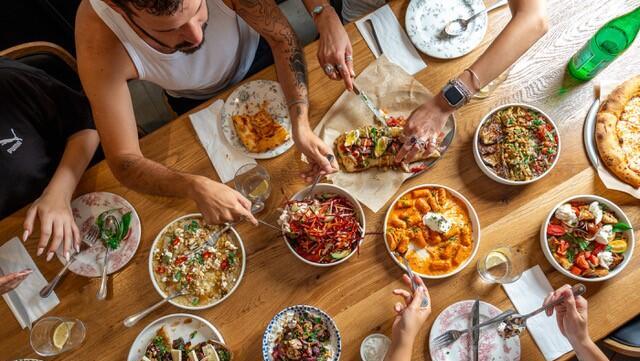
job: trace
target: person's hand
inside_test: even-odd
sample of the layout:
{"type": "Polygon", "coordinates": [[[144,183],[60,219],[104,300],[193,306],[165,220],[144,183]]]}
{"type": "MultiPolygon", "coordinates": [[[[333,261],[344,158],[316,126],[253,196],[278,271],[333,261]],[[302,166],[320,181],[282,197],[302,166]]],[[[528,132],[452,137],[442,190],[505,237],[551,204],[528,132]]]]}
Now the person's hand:
{"type": "Polygon", "coordinates": [[[327,174],[334,173],[338,170],[338,165],[336,160],[330,147],[325,144],[317,135],[315,135],[307,125],[302,125],[294,128],[293,135],[294,141],[299,151],[305,155],[311,166],[310,170],[302,174],[303,178],[308,182],[310,182],[318,175],[323,176],[327,174]],[[331,160],[328,159],[327,155],[331,155],[331,160]]]}
{"type": "Polygon", "coordinates": [[[396,163],[404,162],[408,163],[414,160],[415,157],[421,150],[426,149],[426,153],[429,154],[437,149],[437,143],[443,127],[446,123],[449,116],[453,113],[453,109],[446,104],[440,93],[428,100],[422,105],[413,111],[404,126],[404,143],[402,147],[396,155],[395,160],[396,163]]]}
{"type": "Polygon", "coordinates": [[[69,260],[72,247],[77,251],[80,247],[81,241],[80,233],[73,216],[69,197],[55,192],[49,192],[45,191],[30,207],[27,212],[23,225],[24,230],[23,237],[23,241],[26,241],[33,232],[34,226],[37,217],[40,222],[40,236],[37,248],[37,256],[42,255],[48,245],[46,261],[50,261],[62,242],[63,248],[63,253],[66,259],[69,260]]]}
{"type": "Polygon", "coordinates": [[[317,55],[319,63],[326,75],[333,80],[343,80],[346,88],[350,91],[354,90],[352,77],[356,77],[353,66],[353,53],[351,43],[346,31],[334,9],[327,6],[317,18],[317,27],[319,34],[319,43],[317,55]]]}
{"type": "Polygon", "coordinates": [[[552,316],[555,308],[557,322],[562,333],[573,345],[577,345],[589,340],[588,327],[587,323],[588,305],[587,300],[581,296],[575,297],[572,292],[571,286],[566,285],[553,292],[545,299],[544,306],[555,301],[561,297],[566,296],[565,301],[555,307],[546,310],[547,316],[552,316]]]}
{"type": "MultiPolygon", "coordinates": [[[[396,342],[409,342],[412,344],[420,329],[431,313],[431,300],[427,289],[420,277],[413,276],[418,285],[417,289],[412,293],[404,289],[394,289],[393,294],[400,296],[404,299],[404,304],[398,301],[394,307],[396,314],[392,328],[392,339],[396,342]],[[424,297],[429,298],[429,306],[422,308],[421,304],[424,297]]],[[[406,275],[403,275],[403,281],[410,290],[411,284],[410,278],[406,275]]]]}
{"type": "Polygon", "coordinates": [[[25,279],[33,272],[31,269],[26,269],[22,271],[7,274],[4,276],[0,276],[0,295],[8,292],[14,289],[25,279]]]}
{"type": "Polygon", "coordinates": [[[199,176],[195,178],[190,194],[192,199],[195,201],[205,220],[209,224],[222,224],[228,222],[233,222],[245,219],[257,226],[257,221],[251,212],[252,203],[237,191],[221,183],[213,181],[208,178],[199,176]]]}

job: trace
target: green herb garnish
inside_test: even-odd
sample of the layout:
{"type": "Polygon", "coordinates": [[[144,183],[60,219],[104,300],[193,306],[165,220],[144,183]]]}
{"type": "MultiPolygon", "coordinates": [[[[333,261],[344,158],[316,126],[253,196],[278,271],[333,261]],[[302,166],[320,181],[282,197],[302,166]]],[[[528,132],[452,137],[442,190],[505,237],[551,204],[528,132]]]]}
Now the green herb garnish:
{"type": "Polygon", "coordinates": [[[616,223],[612,228],[612,231],[615,232],[623,232],[631,229],[633,228],[623,222],[618,222],[620,223],[616,223]]]}

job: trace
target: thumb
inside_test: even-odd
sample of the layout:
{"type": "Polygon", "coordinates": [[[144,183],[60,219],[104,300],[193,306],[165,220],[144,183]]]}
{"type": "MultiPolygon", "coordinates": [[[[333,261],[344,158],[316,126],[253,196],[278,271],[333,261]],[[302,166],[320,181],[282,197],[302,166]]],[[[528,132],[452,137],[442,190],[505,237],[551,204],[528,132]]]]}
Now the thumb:
{"type": "Polygon", "coordinates": [[[416,309],[419,309],[421,305],[422,301],[425,296],[425,290],[423,286],[420,286],[415,289],[413,294],[413,298],[409,306],[416,309]]]}

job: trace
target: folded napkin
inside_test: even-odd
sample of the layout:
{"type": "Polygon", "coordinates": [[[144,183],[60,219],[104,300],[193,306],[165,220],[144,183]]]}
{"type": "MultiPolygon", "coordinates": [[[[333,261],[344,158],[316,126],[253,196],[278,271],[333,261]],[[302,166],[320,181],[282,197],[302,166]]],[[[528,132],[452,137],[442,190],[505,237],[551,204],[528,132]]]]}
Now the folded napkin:
{"type": "Polygon", "coordinates": [[[256,161],[230,145],[222,132],[221,122],[222,120],[221,112],[223,104],[223,100],[217,100],[208,107],[189,116],[200,141],[220,178],[223,184],[233,179],[238,169],[246,164],[256,164],[256,161]]]}
{"type": "Polygon", "coordinates": [[[376,58],[381,55],[377,49],[373,35],[369,32],[369,27],[363,23],[370,18],[381,46],[384,54],[394,63],[402,67],[408,73],[413,75],[423,69],[427,66],[411,42],[389,5],[387,4],[374,12],[356,21],[356,26],[376,58]]]}
{"type": "Polygon", "coordinates": [[[7,274],[20,271],[30,267],[33,271],[15,290],[18,297],[29,316],[29,320],[22,319],[17,309],[21,305],[14,305],[8,293],[3,295],[6,302],[23,329],[32,324],[42,316],[55,307],[60,301],[54,292],[48,298],[40,298],[39,292],[48,283],[25,248],[20,240],[15,237],[0,247],[0,268],[7,274]]]}
{"type": "MultiPolygon", "coordinates": [[[[528,313],[542,306],[544,300],[553,289],[540,267],[537,265],[523,272],[523,273],[518,281],[508,284],[504,284],[503,287],[519,313],[524,314],[528,313]]],[[[566,353],[572,351],[573,348],[569,342],[562,334],[558,327],[555,315],[549,317],[543,312],[527,320],[527,328],[542,353],[547,361],[555,360],[566,353]]]]}

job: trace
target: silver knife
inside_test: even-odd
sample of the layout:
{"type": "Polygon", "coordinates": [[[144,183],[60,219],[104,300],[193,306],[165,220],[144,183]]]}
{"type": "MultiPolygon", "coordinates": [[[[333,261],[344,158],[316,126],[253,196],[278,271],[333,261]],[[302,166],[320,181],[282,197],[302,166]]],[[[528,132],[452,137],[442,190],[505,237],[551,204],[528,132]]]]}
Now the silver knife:
{"type": "Polygon", "coordinates": [[[596,169],[600,166],[600,162],[595,142],[595,128],[597,113],[599,109],[600,105],[600,99],[596,97],[596,99],[591,106],[585,118],[583,133],[584,145],[589,159],[592,164],[596,169]]]}
{"type": "MultiPolygon", "coordinates": [[[[26,322],[29,329],[32,327],[32,322],[29,316],[28,312],[16,291],[17,290],[13,290],[7,293],[7,294],[16,311],[22,319],[26,322]]],[[[0,266],[0,276],[6,276],[4,271],[0,266]]]]}
{"type": "Polygon", "coordinates": [[[353,86],[353,90],[356,95],[361,99],[368,108],[374,115],[377,121],[379,121],[383,126],[387,126],[387,116],[377,107],[373,103],[366,93],[358,88],[354,81],[353,86]]]}
{"type": "Polygon", "coordinates": [[[477,298],[473,305],[472,312],[472,332],[471,330],[472,335],[473,349],[472,361],[478,361],[479,345],[479,336],[480,330],[476,327],[479,323],[479,303],[481,302],[477,298]]]}

